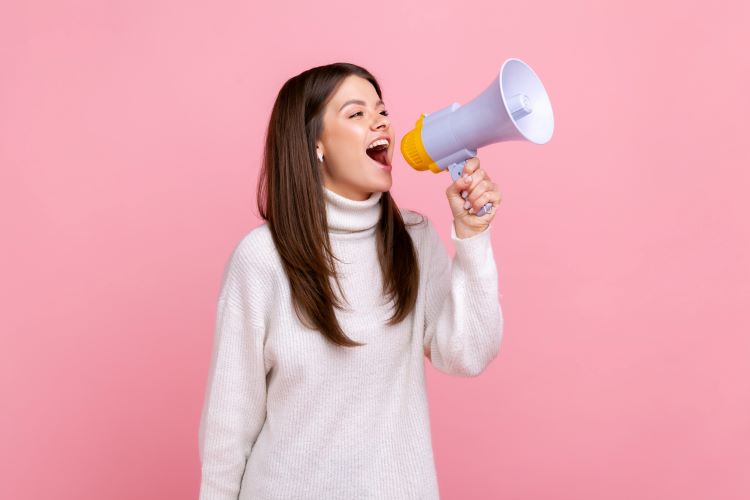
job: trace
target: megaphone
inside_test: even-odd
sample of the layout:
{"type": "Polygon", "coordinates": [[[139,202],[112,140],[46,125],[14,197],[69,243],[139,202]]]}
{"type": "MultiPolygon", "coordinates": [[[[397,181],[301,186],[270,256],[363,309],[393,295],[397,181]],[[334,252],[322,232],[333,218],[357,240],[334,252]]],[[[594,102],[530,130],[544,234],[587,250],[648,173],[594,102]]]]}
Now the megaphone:
{"type": "MultiPolygon", "coordinates": [[[[545,144],[551,139],[554,126],[553,112],[546,92],[539,78],[527,64],[516,58],[508,58],[502,65],[497,77],[481,94],[463,106],[456,102],[433,113],[423,113],[417,121],[415,128],[403,136],[400,147],[403,157],[413,168],[438,173],[448,169],[454,182],[461,178],[466,160],[477,155],[477,149],[492,143],[515,140],[526,140],[536,144],[545,144]]],[[[493,205],[488,202],[476,215],[484,215],[493,205]]]]}

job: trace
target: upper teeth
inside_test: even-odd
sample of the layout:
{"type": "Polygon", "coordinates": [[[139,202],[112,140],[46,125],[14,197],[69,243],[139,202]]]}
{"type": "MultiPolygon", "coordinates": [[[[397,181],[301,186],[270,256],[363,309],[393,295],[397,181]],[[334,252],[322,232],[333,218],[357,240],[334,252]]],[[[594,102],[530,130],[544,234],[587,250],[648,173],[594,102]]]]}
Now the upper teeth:
{"type": "Polygon", "coordinates": [[[386,139],[379,139],[370,144],[367,148],[368,149],[370,149],[376,146],[383,144],[387,146],[389,145],[389,141],[386,139]]]}

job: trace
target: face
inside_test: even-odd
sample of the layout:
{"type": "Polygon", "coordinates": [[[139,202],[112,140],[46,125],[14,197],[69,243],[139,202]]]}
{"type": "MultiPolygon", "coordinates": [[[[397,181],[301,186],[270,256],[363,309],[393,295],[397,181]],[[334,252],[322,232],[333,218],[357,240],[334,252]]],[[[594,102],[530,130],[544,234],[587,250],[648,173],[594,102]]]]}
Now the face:
{"type": "Polygon", "coordinates": [[[322,170],[325,186],[340,195],[355,200],[365,200],[375,191],[386,192],[392,185],[391,168],[395,136],[385,106],[381,103],[374,86],[367,80],[355,75],[349,75],[341,84],[326,106],[323,117],[323,131],[317,143],[317,156],[323,155],[323,162],[317,163],[322,170]],[[383,152],[372,154],[382,161],[378,161],[367,154],[368,146],[380,138],[388,139],[388,148],[383,152]]]}

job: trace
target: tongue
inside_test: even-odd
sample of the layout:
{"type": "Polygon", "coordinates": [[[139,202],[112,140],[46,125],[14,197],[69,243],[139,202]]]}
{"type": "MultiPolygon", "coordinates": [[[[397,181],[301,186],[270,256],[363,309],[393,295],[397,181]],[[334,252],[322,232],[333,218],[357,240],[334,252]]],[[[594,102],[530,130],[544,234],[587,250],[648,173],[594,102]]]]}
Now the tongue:
{"type": "Polygon", "coordinates": [[[387,149],[383,148],[383,149],[374,148],[366,151],[366,153],[374,160],[384,165],[386,164],[387,153],[387,149]]]}

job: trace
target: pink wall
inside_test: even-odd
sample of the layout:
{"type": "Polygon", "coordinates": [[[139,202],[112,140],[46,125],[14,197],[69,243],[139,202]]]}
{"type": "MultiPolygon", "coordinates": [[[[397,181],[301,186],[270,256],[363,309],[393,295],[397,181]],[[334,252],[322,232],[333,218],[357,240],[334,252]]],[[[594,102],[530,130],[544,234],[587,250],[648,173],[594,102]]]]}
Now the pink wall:
{"type": "MultiPolygon", "coordinates": [[[[735,499],[750,498],[750,265],[748,128],[750,69],[747,2],[642,1],[446,2],[421,1],[270,3],[189,1],[51,2],[24,0],[0,7],[0,204],[2,296],[0,497],[10,499],[195,499],[199,480],[197,428],[209,360],[217,290],[223,266],[237,240],[256,224],[254,193],[265,125],[276,92],[287,78],[311,66],[342,60],[363,65],[380,78],[399,140],[419,116],[455,101],[465,103],[492,81],[505,57],[518,57],[529,63],[544,81],[555,110],[556,134],[545,147],[519,142],[496,144],[478,153],[504,197],[492,229],[506,323],[502,353],[480,379],[454,379],[428,368],[433,435],[441,490],[444,499],[735,499]]],[[[397,154],[393,192],[400,205],[419,210],[436,220],[447,243],[450,211],[443,193],[449,176],[413,171],[397,154]]]]}

